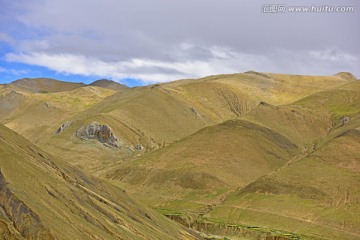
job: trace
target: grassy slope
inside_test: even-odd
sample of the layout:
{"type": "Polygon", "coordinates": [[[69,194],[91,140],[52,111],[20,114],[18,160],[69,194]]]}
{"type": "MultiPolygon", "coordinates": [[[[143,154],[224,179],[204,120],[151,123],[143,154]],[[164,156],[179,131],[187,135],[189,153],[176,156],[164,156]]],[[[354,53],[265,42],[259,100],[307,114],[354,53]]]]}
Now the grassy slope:
{"type": "MultiPolygon", "coordinates": [[[[346,77],[336,76],[319,77],[275,74],[265,74],[252,72],[241,74],[219,75],[196,80],[179,81],[147,87],[131,89],[128,94],[122,93],[116,94],[76,117],[82,119],[92,116],[105,115],[109,118],[113,118],[127,126],[130,130],[154,139],[157,144],[168,143],[178,140],[195,132],[205,126],[217,124],[244,114],[256,107],[260,101],[265,101],[271,104],[285,104],[299,99],[312,93],[326,89],[335,87],[350,81],[346,77]]],[[[8,97],[7,102],[2,99],[1,108],[7,108],[2,115],[2,120],[12,117],[7,115],[16,115],[10,120],[16,120],[16,117],[25,111],[29,114],[25,117],[31,117],[33,103],[39,103],[39,98],[44,102],[54,100],[56,109],[65,107],[66,112],[61,112],[57,115],[69,115],[69,111],[79,113],[95,102],[87,96],[82,100],[82,94],[76,91],[56,94],[29,94],[28,91],[32,92],[41,89],[41,91],[68,91],[74,88],[78,88],[78,84],[61,82],[49,79],[21,79],[9,85],[0,86],[1,96],[14,90],[18,92],[20,96],[8,97]],[[9,109],[13,109],[16,113],[9,113],[9,109]],[[17,106],[10,106],[9,101],[17,106]],[[17,85],[26,86],[21,88],[17,85]]],[[[33,109],[35,115],[48,115],[47,111],[39,114],[40,109],[33,109]]],[[[101,98],[111,95],[102,89],[101,98]]],[[[9,125],[14,130],[23,132],[19,123],[17,129],[9,125]]],[[[52,123],[53,127],[57,129],[58,125],[52,123]]],[[[98,93],[93,93],[96,97],[100,97],[98,93]]]]}
{"type": "MultiPolygon", "coordinates": [[[[102,165],[102,159],[109,159],[105,167],[112,164],[119,155],[126,157],[144,153],[138,152],[130,153],[126,151],[115,153],[111,151],[102,151],[99,147],[95,155],[93,146],[99,146],[91,142],[82,142],[72,141],[73,145],[68,145],[75,131],[83,125],[96,121],[110,125],[113,129],[116,135],[122,139],[126,148],[134,149],[135,145],[140,144],[150,151],[170,144],[194,133],[202,128],[220,123],[243,115],[256,108],[261,100],[272,103],[286,103],[297,100],[304,96],[323,89],[332,88],[349,81],[338,76],[320,77],[270,74],[252,73],[213,76],[195,80],[182,80],[168,83],[130,89],[125,92],[114,94],[88,109],[74,116],[68,117],[67,120],[77,120],[71,132],[64,133],[61,137],[57,136],[45,137],[39,144],[50,151],[59,153],[66,148],[70,153],[68,157],[79,166],[88,169],[93,173],[102,165]],[[79,155],[79,148],[83,149],[79,155]],[[291,94],[287,93],[291,88],[291,94]]],[[[60,125],[54,125],[52,130],[55,131],[60,125]]]]}
{"type": "Polygon", "coordinates": [[[254,97],[260,101],[264,101],[274,105],[288,104],[314,93],[339,86],[356,79],[351,78],[346,78],[338,75],[330,76],[317,76],[295,75],[281,74],[261,73],[250,71],[245,73],[212,76],[201,79],[201,81],[221,82],[227,85],[230,85],[247,93],[254,97]]]}
{"type": "Polygon", "coordinates": [[[289,231],[310,236],[319,236],[331,239],[360,239],[359,227],[360,203],[360,157],[359,153],[360,145],[360,130],[349,130],[333,139],[309,156],[291,165],[265,177],[230,195],[223,205],[217,207],[205,217],[211,221],[242,225],[258,226],[289,231]]]}
{"type": "MultiPolygon", "coordinates": [[[[77,114],[66,118],[66,120],[76,120],[74,125],[62,134],[48,138],[50,132],[54,132],[60,124],[53,124],[48,127],[49,132],[44,131],[43,140],[37,143],[56,155],[65,155],[68,161],[94,173],[100,174],[117,165],[120,156],[126,157],[129,151],[123,149],[118,151],[107,149],[94,141],[82,142],[74,138],[75,131],[83,125],[95,121],[110,124],[117,136],[123,138],[128,148],[140,143],[149,149],[154,149],[168,145],[180,139],[186,139],[147,155],[143,159],[149,158],[149,162],[137,160],[120,167],[120,171],[110,177],[115,178],[128,177],[127,187],[137,186],[140,199],[145,200],[152,204],[160,198],[161,202],[156,206],[164,206],[178,210],[187,210],[200,207],[212,197],[216,203],[227,195],[224,192],[235,186],[234,182],[239,181],[239,187],[286,163],[285,157],[291,154],[280,150],[281,161],[276,157],[272,158],[272,154],[279,151],[261,135],[255,135],[262,140],[252,140],[252,131],[238,143],[249,144],[243,153],[253,157],[248,162],[255,161],[261,169],[252,176],[239,176],[234,169],[241,166],[234,164],[223,168],[216,162],[216,158],[226,156],[223,161],[230,159],[233,164],[238,160],[239,149],[235,146],[228,151],[228,138],[221,142],[217,141],[223,134],[216,135],[216,131],[205,134],[196,141],[185,143],[189,139],[195,139],[208,129],[217,129],[227,133],[229,137],[238,139],[240,134],[235,136],[231,135],[232,130],[223,130],[226,124],[204,129],[189,138],[185,138],[204,127],[239,117],[246,121],[255,123],[257,129],[271,128],[269,136],[282,134],[298,145],[307,147],[306,153],[310,152],[329,141],[340,132],[339,119],[343,116],[349,116],[355,119],[357,111],[357,83],[344,84],[354,80],[342,75],[323,77],[251,73],[213,76],[196,80],[185,80],[153,86],[137,88],[113,95],[77,114]],[[204,161],[194,155],[199,151],[209,163],[197,177],[196,161],[200,163],[204,161]],[[146,194],[157,194],[161,190],[163,197],[146,199],[146,194]],[[275,167],[266,166],[265,158],[280,164],[275,167]],[[281,106],[273,106],[265,104],[258,105],[261,100],[273,105],[288,104],[281,106]],[[187,201],[174,201],[172,194],[187,201]],[[143,181],[144,166],[149,180],[143,181]],[[161,164],[155,159],[163,157],[165,163],[161,164]],[[172,171],[166,171],[158,167],[169,167],[172,171]],[[334,89],[321,93],[316,93],[327,89],[334,89]],[[211,145],[207,144],[210,139],[214,139],[211,145]],[[262,152],[260,157],[253,153],[262,152]],[[200,191],[193,188],[200,185],[200,191]],[[142,188],[138,182],[146,184],[142,188]],[[173,179],[176,174],[182,177],[173,179]],[[187,153],[193,150],[193,156],[187,153]],[[338,96],[338,91],[344,94],[338,96]],[[210,138],[211,133],[216,137],[210,138]],[[152,166],[153,160],[156,165],[152,166]]],[[[17,125],[20,130],[26,122],[17,125]]],[[[245,168],[244,173],[252,172],[245,168]]]]}
{"type": "MultiPolygon", "coordinates": [[[[359,153],[360,133],[359,129],[360,123],[360,82],[352,82],[334,89],[314,94],[281,109],[273,108],[273,114],[269,114],[269,109],[265,108],[263,113],[259,110],[256,114],[252,112],[246,119],[254,119],[284,133],[289,137],[306,136],[314,142],[312,152],[308,156],[262,178],[230,195],[223,205],[219,205],[207,216],[207,220],[230,224],[257,226],[285,230],[307,235],[341,239],[360,239],[359,224],[359,207],[360,175],[359,169],[360,157],[359,153]],[[327,121],[330,128],[327,134],[319,134],[317,139],[310,133],[296,131],[303,126],[297,123],[294,128],[285,124],[294,122],[288,117],[295,114],[288,109],[301,109],[309,113],[314,112],[314,116],[328,117],[327,121]],[[350,121],[344,125],[338,120],[344,117],[350,117],[350,121]],[[275,116],[279,116],[280,122],[276,123],[269,121],[270,116],[273,121],[275,116]]],[[[317,129],[321,121],[307,122],[305,129],[317,129]]]]}
{"type": "MultiPolygon", "coordinates": [[[[261,125],[251,124],[238,120],[203,129],[190,137],[121,166],[116,170],[109,173],[107,177],[118,180],[138,198],[159,209],[164,213],[171,215],[183,212],[204,213],[203,205],[220,204],[208,216],[207,221],[234,224],[259,226],[297,232],[301,234],[327,236],[334,234],[345,239],[354,237],[355,227],[359,219],[354,216],[347,224],[349,229],[342,231],[339,223],[352,216],[343,209],[338,212],[344,215],[333,224],[337,227],[332,228],[327,221],[336,215],[331,208],[322,206],[323,202],[316,200],[317,195],[327,199],[336,190],[345,191],[350,186],[358,186],[357,174],[349,175],[346,171],[338,170],[336,166],[327,166],[327,162],[314,163],[314,156],[321,153],[326,161],[334,157],[339,164],[350,165],[342,162],[344,157],[339,149],[345,151],[345,144],[336,137],[347,131],[354,133],[359,126],[360,98],[360,83],[356,81],[335,88],[310,95],[292,104],[277,107],[262,103],[254,110],[239,118],[254,122],[261,125]],[[265,177],[258,181],[265,193],[258,193],[259,189],[254,190],[255,197],[232,194],[223,206],[219,200],[227,196],[226,191],[250,182],[279,167],[279,171],[273,174],[287,173],[280,182],[265,177]],[[273,141],[281,133],[299,146],[304,146],[295,158],[290,154],[284,154],[284,150],[290,147],[283,146],[279,149],[271,147],[257,131],[265,126],[272,130],[267,130],[267,137],[273,141]],[[312,185],[318,171],[324,177],[323,186],[334,191],[325,193],[312,185]],[[264,169],[264,158],[270,158],[273,163],[277,162],[276,167],[264,169]],[[324,212],[328,212],[327,220],[317,222],[312,219],[317,217],[324,212]],[[350,116],[350,122],[342,126],[339,119],[350,116]],[[272,189],[281,196],[272,196],[266,189],[272,189]],[[251,127],[245,130],[241,128],[244,123],[251,127]],[[291,179],[299,180],[295,185],[291,185],[291,179]],[[292,160],[288,168],[285,164],[288,160],[292,160]],[[232,201],[237,204],[235,208],[231,206],[232,201]],[[241,210],[236,210],[240,206],[246,206],[241,210]],[[297,161],[308,154],[306,159],[297,161]],[[316,169],[315,173],[307,169],[316,169]],[[335,174],[326,178],[329,173],[335,174]]],[[[348,152],[347,159],[353,164],[357,164],[359,146],[350,142],[359,140],[356,137],[347,141],[348,147],[352,147],[353,152],[348,152]]],[[[349,208],[356,208],[356,201],[349,208]]],[[[335,198],[331,201],[341,201],[335,198]]],[[[358,194],[356,189],[353,195],[358,194]]]]}
{"type": "Polygon", "coordinates": [[[283,136],[263,127],[248,122],[237,120],[232,120],[221,124],[205,128],[189,137],[169,146],[129,162],[116,165],[113,170],[106,174],[106,177],[114,180],[144,202],[158,208],[164,208],[184,212],[192,211],[205,206],[217,203],[228,190],[244,186],[258,178],[286,164],[297,149],[295,145],[283,136]]]}
{"type": "Polygon", "coordinates": [[[83,87],[70,91],[42,94],[44,93],[31,93],[23,91],[12,92],[7,90],[3,97],[0,97],[1,122],[33,142],[37,142],[42,138],[52,136],[60,125],[70,116],[82,111],[83,111],[106,97],[115,93],[115,91],[97,87],[91,87],[83,87]]]}
{"type": "Polygon", "coordinates": [[[0,128],[0,149],[1,177],[0,186],[1,190],[0,199],[0,232],[7,237],[11,236],[15,239],[50,239],[54,238],[59,239],[196,239],[190,233],[156,213],[140,206],[132,200],[120,189],[92,178],[87,177],[77,170],[64,164],[58,159],[42,151],[17,134],[1,125],[0,128]]]}
{"type": "MultiPolygon", "coordinates": [[[[91,142],[78,142],[74,140],[72,145],[69,144],[76,130],[82,126],[91,122],[96,121],[110,125],[113,129],[115,133],[124,143],[124,149],[134,149],[135,145],[140,144],[150,151],[164,146],[179,140],[194,133],[200,129],[209,125],[212,125],[237,116],[232,110],[223,96],[213,92],[203,92],[202,97],[211,99],[222,106],[217,112],[222,115],[223,118],[213,117],[213,114],[217,108],[211,109],[197,105],[187,99],[177,90],[159,87],[153,87],[137,88],[129,90],[124,93],[118,93],[111,96],[99,103],[73,117],[68,118],[68,120],[75,120],[74,126],[58,136],[53,136],[39,143],[42,146],[52,152],[58,152],[65,148],[69,151],[69,159],[76,161],[80,158],[83,160],[76,162],[82,167],[90,169],[95,169],[102,164],[102,159],[111,159],[116,160],[125,151],[120,150],[117,154],[111,150],[102,152],[103,157],[99,160],[98,155],[91,154],[93,148],[98,145],[91,142]],[[90,153],[78,155],[76,152],[78,148],[82,148],[90,153]]],[[[143,152],[134,152],[133,154],[140,154],[143,152]]],[[[232,92],[229,88],[225,91],[232,92]]],[[[54,126],[53,131],[59,126],[54,126]]],[[[201,91],[201,85],[197,89],[201,91]]],[[[102,147],[103,150],[107,148],[102,147]]]]}

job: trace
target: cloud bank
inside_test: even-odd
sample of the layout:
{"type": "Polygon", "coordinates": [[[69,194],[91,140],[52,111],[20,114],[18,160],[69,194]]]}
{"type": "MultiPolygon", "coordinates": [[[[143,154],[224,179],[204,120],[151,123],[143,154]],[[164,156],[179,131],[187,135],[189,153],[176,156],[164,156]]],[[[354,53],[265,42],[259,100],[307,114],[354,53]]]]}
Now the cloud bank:
{"type": "MultiPolygon", "coordinates": [[[[217,1],[199,0],[195,1],[139,0],[134,1],[120,0],[107,0],[103,1],[89,0],[64,1],[46,0],[13,1],[1,0],[6,6],[0,13],[1,24],[0,41],[12,47],[9,51],[3,51],[3,59],[10,63],[20,63],[44,67],[59,73],[101,77],[120,81],[127,78],[138,79],[144,83],[163,82],[185,78],[194,78],[217,74],[240,72],[251,70],[270,72],[319,75],[330,75],[340,71],[350,71],[359,77],[360,55],[360,30],[355,23],[360,22],[359,1],[345,1],[341,4],[355,6],[355,12],[340,14],[317,14],[301,13],[267,14],[261,13],[261,7],[264,3],[247,0],[243,2],[232,0],[217,1]]],[[[297,5],[315,4],[310,1],[296,1],[297,5]]]]}

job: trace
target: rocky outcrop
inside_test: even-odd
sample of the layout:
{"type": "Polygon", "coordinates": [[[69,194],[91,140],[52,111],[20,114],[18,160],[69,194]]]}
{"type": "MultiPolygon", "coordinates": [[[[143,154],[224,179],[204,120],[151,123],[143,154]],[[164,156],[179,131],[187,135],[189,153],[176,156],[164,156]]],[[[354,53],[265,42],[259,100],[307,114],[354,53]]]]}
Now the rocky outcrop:
{"type": "Polygon", "coordinates": [[[91,139],[96,139],[101,142],[106,146],[111,147],[120,147],[120,143],[119,143],[118,139],[113,132],[110,126],[97,123],[98,122],[94,122],[90,124],[81,128],[76,132],[76,136],[84,140],[91,139]]]}
{"type": "Polygon", "coordinates": [[[348,123],[348,121],[349,123],[351,118],[349,117],[345,117],[347,116],[343,117],[340,119],[341,123],[341,127],[342,126],[348,123]]]}
{"type": "Polygon", "coordinates": [[[261,101],[259,104],[259,106],[268,106],[271,104],[266,103],[268,102],[261,101]]]}
{"type": "Polygon", "coordinates": [[[70,127],[70,125],[74,122],[70,121],[68,121],[64,123],[57,129],[56,134],[59,134],[65,130],[69,127],[70,127]]]}
{"type": "Polygon", "coordinates": [[[135,150],[140,151],[144,150],[145,148],[140,144],[136,144],[135,146],[135,150]]]}

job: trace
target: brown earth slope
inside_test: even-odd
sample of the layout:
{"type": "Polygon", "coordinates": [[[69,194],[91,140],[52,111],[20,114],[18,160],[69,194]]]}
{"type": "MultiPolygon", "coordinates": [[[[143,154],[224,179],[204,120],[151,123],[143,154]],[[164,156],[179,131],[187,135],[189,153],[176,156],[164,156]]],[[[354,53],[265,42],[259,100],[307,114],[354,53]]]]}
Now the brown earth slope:
{"type": "Polygon", "coordinates": [[[68,166],[58,159],[42,151],[14,132],[0,125],[0,219],[0,235],[6,239],[195,239],[199,238],[183,228],[154,212],[141,206],[126,195],[121,189],[84,175],[77,169],[68,166]]]}

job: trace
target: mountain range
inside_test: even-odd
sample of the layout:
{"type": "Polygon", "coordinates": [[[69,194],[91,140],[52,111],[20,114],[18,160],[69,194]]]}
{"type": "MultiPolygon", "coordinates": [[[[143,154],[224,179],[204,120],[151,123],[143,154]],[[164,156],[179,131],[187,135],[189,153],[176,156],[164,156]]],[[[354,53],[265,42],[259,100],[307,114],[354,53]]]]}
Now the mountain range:
{"type": "Polygon", "coordinates": [[[186,79],[165,83],[131,88],[105,79],[88,84],[64,82],[45,78],[22,79],[0,86],[0,236],[10,239],[360,239],[360,81],[350,73],[343,72],[330,76],[312,76],[249,72],[210,76],[198,79],[186,79]]]}

